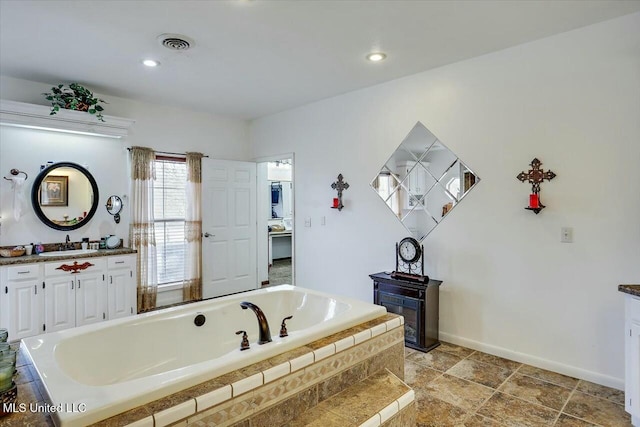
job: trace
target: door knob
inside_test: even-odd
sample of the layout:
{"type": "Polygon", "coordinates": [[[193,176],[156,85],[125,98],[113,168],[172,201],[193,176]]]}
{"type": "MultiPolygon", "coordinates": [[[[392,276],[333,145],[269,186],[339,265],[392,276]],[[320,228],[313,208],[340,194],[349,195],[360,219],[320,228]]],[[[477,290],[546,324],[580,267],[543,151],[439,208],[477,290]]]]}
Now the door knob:
{"type": "Polygon", "coordinates": [[[207,232],[205,232],[204,235],[205,238],[211,237],[215,237],[216,236],[207,232]]]}

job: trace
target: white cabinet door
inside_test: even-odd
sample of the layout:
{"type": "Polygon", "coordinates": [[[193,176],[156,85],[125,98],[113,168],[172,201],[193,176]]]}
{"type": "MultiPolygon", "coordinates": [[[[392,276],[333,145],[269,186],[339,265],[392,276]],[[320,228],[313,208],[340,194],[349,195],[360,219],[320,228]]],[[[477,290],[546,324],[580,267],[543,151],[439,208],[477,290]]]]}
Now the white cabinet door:
{"type": "Polygon", "coordinates": [[[75,281],[74,277],[70,275],[45,279],[45,300],[46,332],[52,332],[74,327],[76,322],[75,281]]]}
{"type": "Polygon", "coordinates": [[[43,332],[43,324],[41,315],[42,311],[42,302],[43,298],[42,283],[40,280],[28,280],[24,281],[8,282],[5,289],[10,312],[8,328],[9,338],[12,341],[39,334],[43,332]]]}
{"type": "Polygon", "coordinates": [[[636,426],[640,420],[640,298],[630,296],[626,296],[626,319],[625,360],[626,364],[625,369],[625,408],[632,416],[633,425],[636,426]]]}
{"type": "Polygon", "coordinates": [[[107,286],[105,284],[105,275],[102,272],[98,273],[84,273],[75,276],[76,289],[75,302],[75,322],[76,326],[99,322],[106,319],[107,286]]]}
{"type": "Polygon", "coordinates": [[[109,280],[107,285],[108,293],[108,318],[112,319],[124,317],[134,314],[135,300],[132,298],[135,293],[130,290],[135,287],[133,276],[133,271],[130,269],[109,270],[109,280]]]}

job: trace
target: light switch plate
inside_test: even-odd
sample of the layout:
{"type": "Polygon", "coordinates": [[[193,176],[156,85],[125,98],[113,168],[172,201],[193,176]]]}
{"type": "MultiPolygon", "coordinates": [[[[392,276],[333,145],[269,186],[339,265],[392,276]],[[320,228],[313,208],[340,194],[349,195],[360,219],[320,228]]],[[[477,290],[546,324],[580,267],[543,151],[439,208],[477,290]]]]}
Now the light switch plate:
{"type": "Polygon", "coordinates": [[[561,227],[561,242],[564,243],[572,243],[573,241],[573,229],[570,227],[561,227]]]}

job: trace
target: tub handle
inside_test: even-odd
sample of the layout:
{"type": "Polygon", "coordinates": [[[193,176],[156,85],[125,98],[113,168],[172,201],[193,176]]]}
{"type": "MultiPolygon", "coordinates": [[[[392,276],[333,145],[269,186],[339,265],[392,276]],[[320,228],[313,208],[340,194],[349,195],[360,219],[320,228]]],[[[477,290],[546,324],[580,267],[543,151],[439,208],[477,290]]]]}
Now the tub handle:
{"type": "Polygon", "coordinates": [[[242,351],[246,350],[250,348],[250,346],[247,333],[243,330],[241,330],[236,332],[236,335],[238,335],[242,334],[241,348],[239,349],[242,351]]]}
{"type": "Polygon", "coordinates": [[[287,317],[286,317],[282,320],[281,327],[279,335],[280,337],[284,337],[288,336],[288,333],[285,321],[292,319],[293,316],[289,316],[287,317]]]}

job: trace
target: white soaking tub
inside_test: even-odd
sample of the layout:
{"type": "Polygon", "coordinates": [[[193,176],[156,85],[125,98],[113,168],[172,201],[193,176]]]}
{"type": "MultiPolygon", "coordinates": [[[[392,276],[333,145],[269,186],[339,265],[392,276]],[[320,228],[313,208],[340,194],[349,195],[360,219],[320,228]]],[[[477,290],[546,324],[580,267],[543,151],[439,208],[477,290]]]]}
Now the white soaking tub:
{"type": "Polygon", "coordinates": [[[62,405],[63,411],[52,413],[56,426],[85,426],[232,371],[386,314],[385,307],[288,285],[282,285],[167,309],[145,314],[23,339],[22,348],[34,364],[53,406],[62,405]],[[241,301],[248,301],[260,307],[268,319],[273,342],[258,346],[258,321],[252,309],[243,310],[240,306],[241,301]],[[240,351],[241,338],[235,333],[240,330],[247,330],[251,347],[248,351],[240,351]],[[282,319],[290,314],[294,317],[287,322],[289,335],[283,339],[278,336],[282,319]],[[194,320],[199,313],[207,318],[203,326],[196,326],[194,320]]]}

